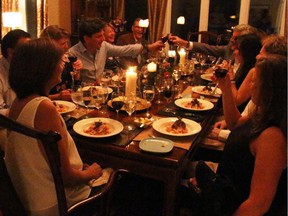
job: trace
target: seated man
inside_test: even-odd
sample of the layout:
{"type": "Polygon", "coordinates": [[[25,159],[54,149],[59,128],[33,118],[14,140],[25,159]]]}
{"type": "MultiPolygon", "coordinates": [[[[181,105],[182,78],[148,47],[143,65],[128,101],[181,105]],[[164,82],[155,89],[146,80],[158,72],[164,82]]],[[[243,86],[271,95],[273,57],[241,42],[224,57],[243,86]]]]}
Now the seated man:
{"type": "MultiPolygon", "coordinates": [[[[116,44],[119,45],[135,44],[140,43],[147,43],[147,42],[144,37],[143,39],[144,30],[143,28],[139,26],[139,21],[140,23],[141,18],[136,18],[132,26],[132,32],[119,36],[119,37],[116,44]]],[[[138,55],[137,57],[120,57],[120,63],[123,68],[127,69],[131,66],[138,66],[139,64],[142,65],[147,59],[148,58],[147,53],[146,53],[142,55],[138,55]]]]}
{"type": "Polygon", "coordinates": [[[157,50],[165,46],[160,40],[152,44],[137,44],[122,46],[116,46],[106,42],[104,35],[104,27],[105,23],[99,19],[89,21],[84,21],[80,23],[79,30],[79,37],[80,41],[75,45],[68,50],[76,56],[81,60],[83,64],[83,68],[81,70],[81,75],[82,81],[87,82],[98,82],[101,77],[103,73],[107,57],[126,56],[135,56],[135,57],[144,51],[152,51],[157,50]]]}
{"type": "Polygon", "coordinates": [[[8,80],[10,64],[15,48],[22,44],[28,40],[30,40],[31,36],[30,34],[22,30],[18,29],[14,30],[12,30],[5,35],[2,40],[1,45],[1,51],[3,56],[0,57],[0,114],[6,115],[8,110],[16,96],[14,92],[10,87],[8,80]]]}

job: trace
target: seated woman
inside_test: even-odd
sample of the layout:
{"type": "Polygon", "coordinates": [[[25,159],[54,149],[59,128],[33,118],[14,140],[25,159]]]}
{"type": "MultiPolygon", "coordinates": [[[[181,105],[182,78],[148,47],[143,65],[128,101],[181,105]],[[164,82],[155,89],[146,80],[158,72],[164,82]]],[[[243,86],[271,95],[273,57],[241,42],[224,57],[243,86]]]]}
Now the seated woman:
{"type": "MultiPolygon", "coordinates": [[[[74,62],[69,62],[68,58],[64,61],[66,62],[61,77],[61,82],[59,83],[51,89],[49,97],[51,99],[70,100],[70,91],[67,89],[71,89],[71,86],[73,82],[79,84],[81,83],[80,76],[80,70],[83,66],[81,61],[78,59],[74,62]],[[75,74],[74,75],[74,70],[79,72],[75,74]],[[74,77],[72,78],[71,73],[72,73],[74,77]]],[[[66,30],[56,25],[51,25],[43,29],[40,35],[40,38],[47,38],[51,39],[57,43],[63,50],[65,52],[67,52],[69,48],[70,40],[70,33],[66,30]]],[[[68,55],[67,53],[65,54],[68,55]]]]}
{"type": "MultiPolygon", "coordinates": [[[[265,38],[262,43],[262,47],[259,54],[258,54],[256,58],[259,58],[269,54],[278,54],[287,57],[287,40],[285,37],[277,35],[270,35],[265,38]]],[[[234,85],[233,87],[232,85],[232,90],[234,87],[233,93],[234,97],[237,102],[235,103],[239,104],[241,101],[245,101],[251,97],[251,92],[250,87],[252,76],[254,72],[254,68],[252,68],[247,75],[238,90],[235,91],[234,85]]],[[[223,120],[215,123],[214,127],[209,135],[209,137],[210,137],[225,141],[227,138],[230,132],[230,130],[223,130],[227,128],[227,125],[225,120],[223,120]]],[[[252,101],[250,100],[245,109],[242,113],[242,115],[248,115],[248,113],[252,110],[253,110],[254,105],[252,101]]],[[[234,125],[230,125],[230,129],[234,127],[234,125]]]]}
{"type": "Polygon", "coordinates": [[[287,190],[287,58],[279,55],[268,55],[259,59],[256,64],[252,82],[252,100],[256,107],[253,113],[247,116],[241,116],[234,101],[232,92],[230,79],[228,75],[224,78],[218,78],[219,86],[222,91],[224,115],[227,122],[235,121],[235,127],[230,134],[225,146],[222,159],[217,170],[217,175],[211,174],[200,162],[202,169],[198,168],[199,174],[197,178],[197,166],[196,169],[196,181],[191,181],[194,185],[198,184],[203,192],[202,197],[209,197],[213,202],[207,203],[201,208],[204,212],[217,202],[218,215],[278,215],[277,212],[282,207],[287,205],[287,198],[286,194],[287,190]],[[218,195],[222,193],[224,199],[223,203],[218,203],[207,190],[208,187],[210,191],[220,186],[226,189],[218,192],[218,195]],[[226,190],[228,185],[230,185],[230,190],[226,190]],[[226,185],[219,185],[224,181],[226,185]]]}
{"type": "MultiPolygon", "coordinates": [[[[15,92],[17,97],[14,101],[9,112],[9,117],[19,122],[44,132],[53,131],[58,131],[62,138],[58,143],[61,162],[61,170],[65,187],[68,206],[88,197],[91,192],[91,188],[88,184],[90,180],[98,178],[102,175],[102,169],[98,164],[94,163],[90,166],[83,163],[79,155],[74,142],[67,130],[64,120],[57,111],[55,106],[48,96],[50,91],[57,83],[61,82],[61,76],[64,66],[63,58],[64,52],[56,43],[51,40],[45,39],[36,39],[26,43],[14,52],[10,67],[9,80],[10,86],[15,92]]],[[[58,215],[56,192],[51,172],[45,156],[43,148],[37,140],[33,138],[29,138],[15,132],[11,132],[8,136],[7,147],[5,153],[5,160],[7,169],[15,189],[29,215],[58,215]]]]}

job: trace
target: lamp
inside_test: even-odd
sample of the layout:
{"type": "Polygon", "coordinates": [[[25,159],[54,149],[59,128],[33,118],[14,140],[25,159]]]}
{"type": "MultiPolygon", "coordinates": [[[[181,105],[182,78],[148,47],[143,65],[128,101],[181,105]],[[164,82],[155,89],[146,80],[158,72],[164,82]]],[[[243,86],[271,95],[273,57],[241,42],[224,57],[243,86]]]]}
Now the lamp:
{"type": "Polygon", "coordinates": [[[14,29],[18,27],[21,27],[22,25],[22,13],[20,12],[4,12],[2,15],[3,22],[3,26],[6,27],[12,27],[10,28],[14,29]]]}
{"type": "Polygon", "coordinates": [[[149,19],[142,20],[142,18],[139,22],[139,27],[146,28],[148,28],[149,24],[149,19]]]}
{"type": "Polygon", "coordinates": [[[180,16],[179,18],[178,16],[177,23],[177,24],[182,25],[186,24],[185,23],[185,17],[184,16],[180,16]]]}

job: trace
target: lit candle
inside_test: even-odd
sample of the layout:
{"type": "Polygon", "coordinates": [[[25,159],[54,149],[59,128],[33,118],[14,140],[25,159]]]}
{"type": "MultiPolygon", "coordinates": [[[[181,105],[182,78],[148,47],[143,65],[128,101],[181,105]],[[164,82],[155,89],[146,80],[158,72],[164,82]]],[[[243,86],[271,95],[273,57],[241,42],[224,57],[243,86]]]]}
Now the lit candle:
{"type": "Polygon", "coordinates": [[[179,63],[180,65],[184,65],[185,63],[186,56],[186,52],[184,48],[181,48],[178,53],[179,53],[180,58],[179,63]]]}
{"type": "Polygon", "coordinates": [[[168,50],[168,57],[171,58],[175,58],[176,54],[176,51],[174,50],[168,50]]]}
{"type": "Polygon", "coordinates": [[[136,95],[137,76],[137,73],[132,69],[134,68],[129,68],[129,70],[127,70],[126,75],[126,82],[125,91],[125,95],[128,96],[133,94],[136,95]]]}
{"type": "Polygon", "coordinates": [[[177,24],[184,25],[185,23],[185,17],[184,16],[180,16],[179,18],[178,16],[177,23],[177,24]]]}
{"type": "Polygon", "coordinates": [[[150,62],[147,66],[148,73],[149,72],[156,72],[157,68],[157,64],[153,62],[150,62]]]}

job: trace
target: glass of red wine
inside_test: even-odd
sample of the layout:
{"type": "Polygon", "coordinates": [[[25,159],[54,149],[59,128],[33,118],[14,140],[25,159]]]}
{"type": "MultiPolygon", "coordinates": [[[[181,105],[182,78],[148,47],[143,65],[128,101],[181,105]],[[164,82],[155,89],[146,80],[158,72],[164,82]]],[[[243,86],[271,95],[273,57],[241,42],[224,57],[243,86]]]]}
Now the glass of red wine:
{"type": "Polygon", "coordinates": [[[73,67],[73,71],[70,71],[71,76],[72,80],[72,85],[74,84],[76,73],[77,75],[77,72],[76,68],[73,66],[73,62],[74,64],[77,60],[77,56],[76,56],[72,53],[68,52],[67,55],[68,58],[70,63],[71,63],[72,67],[73,67]]]}
{"type": "Polygon", "coordinates": [[[118,91],[116,91],[112,93],[111,96],[111,104],[112,108],[116,110],[117,114],[118,117],[119,112],[124,105],[124,92],[118,91]]]}
{"type": "Polygon", "coordinates": [[[161,37],[161,40],[164,45],[168,40],[170,35],[170,33],[167,34],[161,37]]]}

